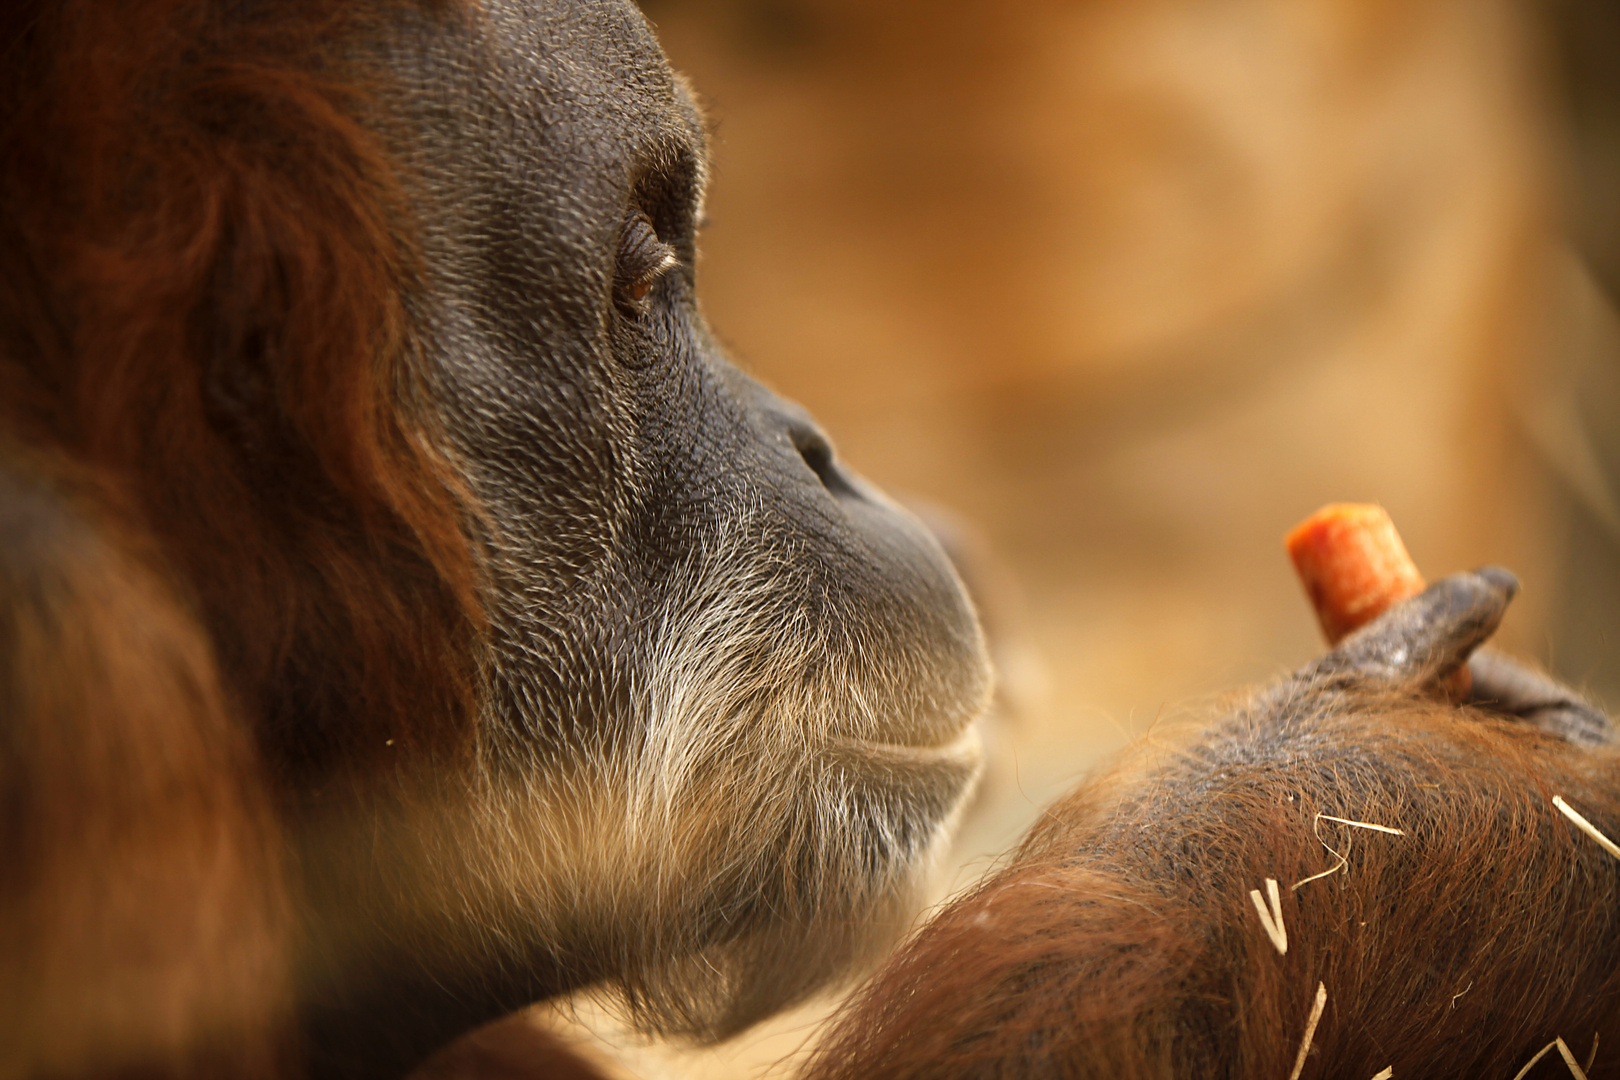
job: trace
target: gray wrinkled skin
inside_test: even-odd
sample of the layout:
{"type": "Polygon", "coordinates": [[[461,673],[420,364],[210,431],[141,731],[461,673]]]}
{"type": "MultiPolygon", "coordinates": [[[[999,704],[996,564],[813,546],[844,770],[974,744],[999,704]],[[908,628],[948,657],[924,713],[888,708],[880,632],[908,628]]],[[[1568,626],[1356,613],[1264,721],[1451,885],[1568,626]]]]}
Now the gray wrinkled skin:
{"type": "Polygon", "coordinates": [[[427,286],[412,302],[452,454],[480,508],[492,630],[477,776],[465,779],[470,808],[440,835],[423,829],[414,873],[437,878],[439,910],[420,917],[427,949],[385,940],[368,986],[329,989],[310,1020],[318,1073],[382,1076],[465,1028],[537,998],[596,981],[618,986],[632,1019],[650,1029],[705,1038],[724,1036],[815,990],[904,924],[916,886],[977,774],[975,720],[987,702],[988,668],[974,613],[945,557],[922,526],[841,465],[811,418],[733,368],[708,331],[696,303],[696,234],[707,171],[703,120],[629,2],[493,3],[406,18],[372,43],[368,60],[389,73],[377,118],[412,196],[427,286]],[[637,303],[620,241],[639,213],[674,259],[637,303]]]}

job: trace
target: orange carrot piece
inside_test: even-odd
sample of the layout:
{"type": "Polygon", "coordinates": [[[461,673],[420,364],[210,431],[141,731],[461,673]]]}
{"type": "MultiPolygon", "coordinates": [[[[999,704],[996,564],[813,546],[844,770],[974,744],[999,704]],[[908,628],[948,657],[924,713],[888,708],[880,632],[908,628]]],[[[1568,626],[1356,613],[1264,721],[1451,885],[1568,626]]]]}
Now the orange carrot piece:
{"type": "Polygon", "coordinates": [[[1299,523],[1284,541],[1300,578],[1312,602],[1327,640],[1331,646],[1402,599],[1422,591],[1426,584],[1406,550],[1386,510],[1371,504],[1329,504],[1299,523]]]}
{"type": "MultiPolygon", "coordinates": [[[[1286,547],[1315,609],[1327,641],[1331,646],[1399,601],[1422,591],[1426,584],[1406,550],[1386,510],[1371,504],[1328,504],[1300,523],[1285,538],[1286,547]]],[[[1470,669],[1465,664],[1441,681],[1441,688],[1454,700],[1466,700],[1472,682],[1470,669]]]]}

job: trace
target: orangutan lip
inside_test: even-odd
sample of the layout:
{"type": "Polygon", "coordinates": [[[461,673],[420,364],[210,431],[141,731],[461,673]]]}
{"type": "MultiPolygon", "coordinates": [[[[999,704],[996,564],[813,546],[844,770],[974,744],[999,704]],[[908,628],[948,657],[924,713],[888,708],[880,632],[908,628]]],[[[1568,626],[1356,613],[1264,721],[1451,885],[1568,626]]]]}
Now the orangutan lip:
{"type": "Polygon", "coordinates": [[[828,740],[827,749],[833,753],[848,753],[856,755],[873,764],[911,767],[976,763],[982,755],[983,742],[980,723],[976,720],[967,724],[951,740],[941,743],[919,744],[881,742],[847,737],[828,740]]]}

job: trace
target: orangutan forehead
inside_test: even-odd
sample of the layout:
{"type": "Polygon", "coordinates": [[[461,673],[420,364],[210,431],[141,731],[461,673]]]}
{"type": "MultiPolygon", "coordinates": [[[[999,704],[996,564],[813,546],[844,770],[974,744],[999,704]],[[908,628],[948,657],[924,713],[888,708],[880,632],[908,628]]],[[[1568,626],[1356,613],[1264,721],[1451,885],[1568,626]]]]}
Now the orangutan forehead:
{"type": "MultiPolygon", "coordinates": [[[[459,10],[470,31],[467,54],[438,58],[437,64],[471,70],[485,92],[474,100],[503,102],[502,115],[484,115],[479,122],[485,128],[509,125],[513,145],[538,148],[560,160],[583,157],[595,165],[569,177],[569,185],[576,189],[616,173],[636,188],[648,177],[663,176],[664,196],[673,196],[672,186],[684,187],[679,201],[699,204],[707,177],[707,121],[688,83],[672,71],[647,21],[630,0],[593,0],[564,4],[535,0],[478,0],[459,10]]],[[[458,84],[465,76],[440,69],[436,77],[458,84]]]]}
{"type": "Polygon", "coordinates": [[[483,0],[464,14],[475,25],[480,26],[484,49],[500,66],[485,75],[553,93],[566,89],[583,108],[576,120],[617,129],[643,139],[673,138],[700,152],[705,142],[705,122],[688,85],[672,71],[645,16],[628,0],[595,0],[560,5],[542,0],[483,0]]]}

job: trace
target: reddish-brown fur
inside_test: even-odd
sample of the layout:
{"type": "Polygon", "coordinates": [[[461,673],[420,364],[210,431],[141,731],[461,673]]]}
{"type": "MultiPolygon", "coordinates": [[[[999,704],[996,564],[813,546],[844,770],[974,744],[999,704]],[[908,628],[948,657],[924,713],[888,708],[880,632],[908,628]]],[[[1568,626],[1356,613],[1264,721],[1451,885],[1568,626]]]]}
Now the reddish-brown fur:
{"type": "MultiPolygon", "coordinates": [[[[1593,1076],[1616,1075],[1620,1046],[1620,864],[1558,814],[1550,799],[1559,793],[1612,836],[1620,831],[1620,766],[1612,748],[1580,748],[1521,723],[1374,688],[1343,693],[1271,695],[1177,750],[1154,740],[1136,758],[1053,808],[1007,866],[923,928],[845,1013],[808,1074],[813,1079],[1290,1077],[1319,982],[1328,998],[1302,1077],[1365,1080],[1392,1065],[1395,1077],[1512,1077],[1536,1050],[1561,1035],[1582,1061],[1599,1038],[1593,1076]],[[1267,877],[1278,878],[1289,951],[1279,956],[1248,897],[1267,877]],[[1316,819],[1319,813],[1405,829],[1398,837],[1316,819]],[[1349,859],[1340,872],[1289,888],[1339,863],[1329,845],[1349,859]]],[[[1567,1075],[1556,1054],[1533,1075],[1567,1075]]]]}
{"type": "Polygon", "coordinates": [[[326,75],[362,5],[271,4],[245,27],[220,25],[212,5],[184,0],[124,0],[110,4],[66,3],[16,13],[4,36],[7,60],[0,279],[5,285],[0,401],[7,430],[94,473],[115,498],[119,531],[152,535],[168,565],[170,583],[213,634],[238,704],[258,723],[275,724],[283,685],[298,684],[300,700],[344,701],[346,723],[328,728],[330,744],[293,749],[300,767],[342,758],[366,769],[388,743],[443,742],[442,707],[469,700],[458,662],[478,621],[463,513],[446,469],[427,446],[417,400],[427,391],[407,363],[402,300],[413,288],[410,238],[399,236],[396,181],[377,141],[354,120],[364,90],[326,75]],[[222,359],[243,355],[262,361],[245,372],[222,359]],[[357,695],[369,706],[357,717],[348,705],[357,695]]]}
{"type": "Polygon", "coordinates": [[[234,27],[194,0],[10,4],[0,18],[0,615],[5,745],[0,746],[0,1074],[67,1073],[113,1068],[247,1077],[276,1071],[288,988],[288,856],[268,796],[313,801],[334,772],[388,777],[396,766],[461,754],[472,709],[470,650],[481,625],[461,497],[428,443],[401,305],[416,272],[393,175],[375,140],[355,122],[366,88],[333,79],[330,53],[365,14],[360,4],[271,4],[234,27]]]}

